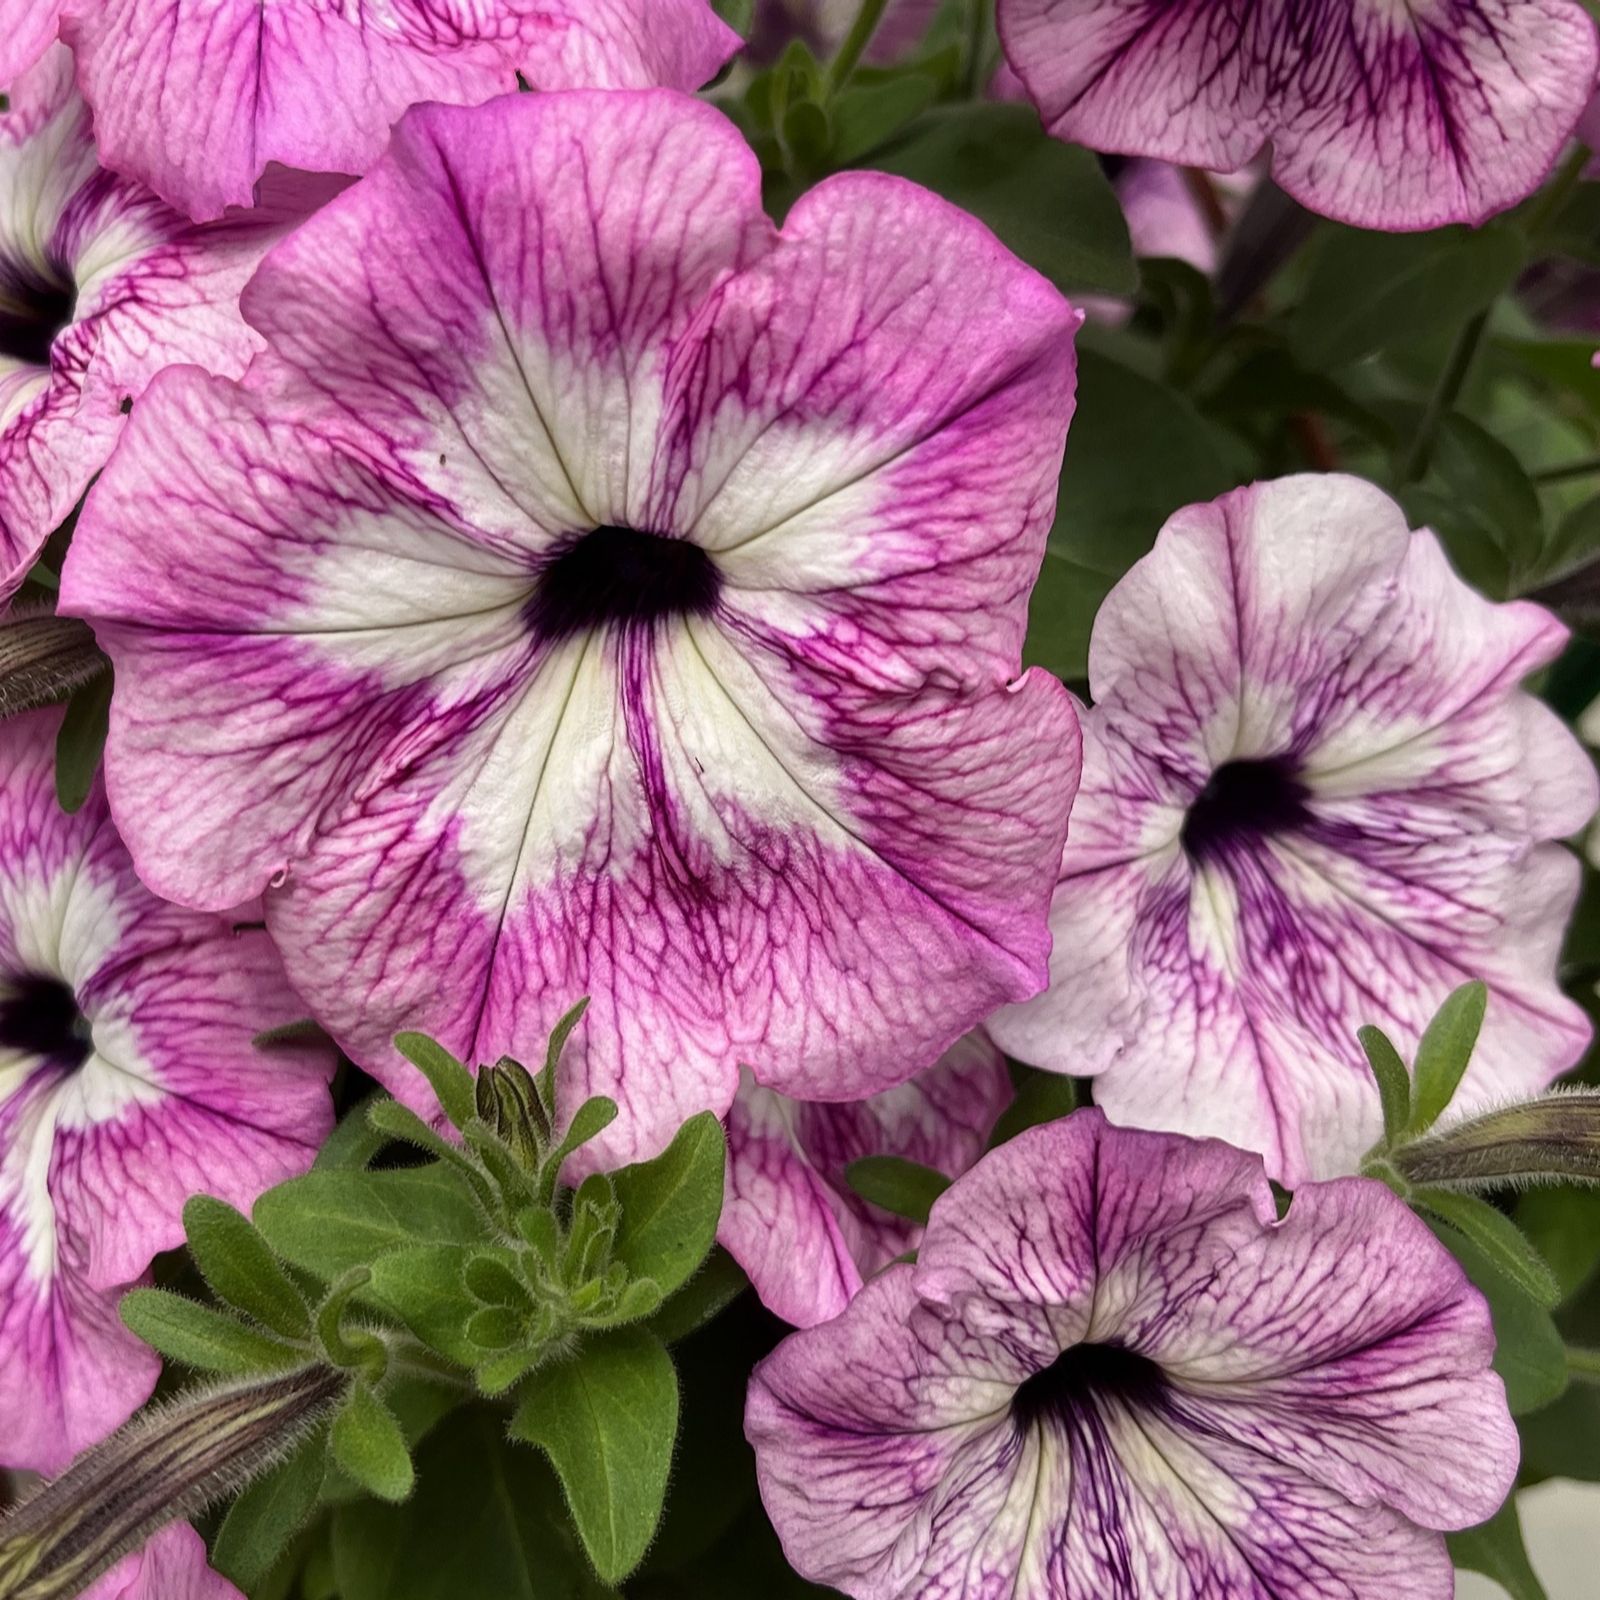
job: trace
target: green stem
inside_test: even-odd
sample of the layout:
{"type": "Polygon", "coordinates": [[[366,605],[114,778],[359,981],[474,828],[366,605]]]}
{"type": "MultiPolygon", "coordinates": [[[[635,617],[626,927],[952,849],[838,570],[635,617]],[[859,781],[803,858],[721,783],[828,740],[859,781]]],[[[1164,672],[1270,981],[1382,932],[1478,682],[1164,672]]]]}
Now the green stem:
{"type": "Polygon", "coordinates": [[[1593,1382],[1600,1382],[1600,1350],[1569,1345],[1565,1349],[1566,1362],[1570,1373],[1575,1376],[1593,1382]]]}
{"type": "Polygon", "coordinates": [[[830,99],[846,85],[858,65],[887,9],[889,0],[863,0],[850,29],[829,66],[827,76],[827,86],[830,99]]]}
{"type": "Polygon", "coordinates": [[[1544,484],[1556,483],[1600,473],[1600,455],[1570,461],[1559,466],[1534,471],[1531,475],[1534,482],[1544,484]]]}
{"type": "Polygon", "coordinates": [[[1400,474],[1400,483],[1405,484],[1418,481],[1426,475],[1440,428],[1445,417],[1455,406],[1479,349],[1488,324],[1489,310],[1485,309],[1470,320],[1458,334],[1445,368],[1430,398],[1400,474]]]}
{"type": "Polygon", "coordinates": [[[968,32],[964,62],[963,85],[967,99],[976,99],[983,87],[983,71],[988,35],[988,27],[992,0],[970,0],[968,19],[968,32]]]}

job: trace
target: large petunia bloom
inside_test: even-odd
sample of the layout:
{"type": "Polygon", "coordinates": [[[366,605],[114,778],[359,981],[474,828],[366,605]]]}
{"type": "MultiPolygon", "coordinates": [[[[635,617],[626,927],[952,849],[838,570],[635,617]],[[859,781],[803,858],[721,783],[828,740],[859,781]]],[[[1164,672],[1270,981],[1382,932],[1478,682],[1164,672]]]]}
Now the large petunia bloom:
{"type": "Polygon", "coordinates": [[[845,1178],[849,1164],[867,1156],[897,1156],[955,1177],[982,1155],[990,1132],[1013,1094],[1005,1059],[980,1030],[958,1041],[935,1066],[906,1083],[867,1099],[844,1103],[795,1101],[762,1087],[746,1074],[727,1120],[728,1151],[726,1197],[717,1238],[745,1270],[762,1301],[773,1313],[798,1326],[813,1326],[838,1314],[873,1273],[916,1244],[919,1229],[859,1198],[845,1178]]]}
{"type": "Polygon", "coordinates": [[[1491,1362],[1495,1341],[1486,1304],[1448,1253],[1387,1188],[1350,1178],[1302,1189],[1281,1222],[1259,1159],[1217,1143],[1114,1128],[1087,1110],[1001,1145],[935,1203],[916,1264],[890,1266],[834,1322],[790,1336],[754,1373],[745,1417],[765,1505],[797,1571],[863,1600],[1450,1600],[1454,1578],[1440,1531],[1473,1525],[1495,1512],[1515,1480],[1519,1442],[1491,1362]]]}
{"type": "Polygon", "coordinates": [[[470,1062],[533,1053],[577,996],[592,996],[563,1089],[614,1096],[623,1114],[601,1145],[618,1157],[660,1147],[689,1112],[730,1107],[743,1063],[767,1086],[807,1099],[860,1098],[919,1072],[997,1004],[1040,992],[1048,970],[1047,898],[1079,769],[1075,704],[1054,679],[1019,667],[1027,597],[1039,567],[1073,395],[1076,312],[972,219],[902,179],[845,174],[808,193],[779,235],[761,213],[756,160],[721,114],[684,96],[660,92],[513,96],[478,109],[419,108],[375,170],[272,253],[244,300],[271,347],[242,386],[176,371],[159,380],[86,507],[63,578],[63,610],[91,618],[118,671],[106,770],[118,819],[147,881],[181,903],[217,908],[265,892],[267,922],[315,1016],[396,1092],[426,1104],[423,1082],[391,1047],[397,1028],[425,1028],[470,1062]]]}
{"type": "Polygon", "coordinates": [[[246,1208],[261,1190],[308,1167],[331,1124],[331,1051],[309,1046],[257,1050],[254,1036],[305,1016],[264,933],[226,916],[183,910],[159,900],[139,883],[98,789],[75,816],[59,810],[53,778],[58,712],[46,711],[7,721],[0,739],[0,1462],[50,1473],[123,1422],[151,1392],[160,1359],[120,1325],[119,1292],[143,1274],[157,1253],[182,1244],[182,1206],[193,1193],[212,1193],[246,1208]]]}
{"type": "Polygon", "coordinates": [[[157,371],[173,362],[192,362],[219,373],[240,374],[261,342],[238,315],[238,296],[268,246],[329,190],[326,184],[276,174],[255,213],[205,227],[192,225],[142,187],[100,168],[86,108],[72,85],[72,58],[58,45],[10,90],[9,109],[0,114],[0,602],[13,594],[49,535],[67,516],[110,453],[125,423],[125,413],[157,371]]]}
{"type": "Polygon", "coordinates": [[[1233,172],[1271,143],[1276,181],[1311,210],[1368,228],[1417,229],[1481,220],[1523,198],[1541,183],[1570,137],[1596,78],[1596,26],[1577,0],[1425,0],[1420,4],[1330,0],[998,0],[998,24],[1007,55],[1053,134],[1091,147],[1233,172]]]}
{"type": "Polygon", "coordinates": [[[1541,1089],[1582,1055],[1590,1025],[1556,985],[1558,946],[1580,881],[1577,859],[1556,841],[1580,829],[1596,807],[1595,769],[1556,715],[1517,686],[1564,647],[1566,630],[1535,604],[1490,604],[1454,576],[1431,532],[1409,533],[1402,510],[1375,487],[1350,477],[1305,475],[1247,488],[1178,513],[1102,606],[1091,638],[1083,781],[1053,906],[1052,989],[993,1020],[994,1037],[1014,1056],[1052,1070],[1098,1075],[1096,1099],[1117,1122],[1219,1136],[1265,1154],[1269,1172],[1288,1183],[1352,1170],[1381,1127],[1378,1095],[1355,1036],[1363,1023],[1382,1025],[1407,1054],[1448,992],[1474,977],[1490,985],[1487,1024],[1458,1099],[1461,1109],[1541,1089]]]}
{"type": "MultiPolygon", "coordinates": [[[[72,46],[106,164],[139,180],[196,220],[214,219],[229,205],[249,205],[254,185],[270,162],[308,171],[361,174],[377,159],[401,113],[421,101],[471,106],[516,89],[520,80],[535,89],[668,87],[692,92],[713,77],[741,43],[704,0],[271,0],[21,0],[21,4],[59,11],[61,36],[72,46]]],[[[0,60],[23,59],[16,44],[0,60]]]]}

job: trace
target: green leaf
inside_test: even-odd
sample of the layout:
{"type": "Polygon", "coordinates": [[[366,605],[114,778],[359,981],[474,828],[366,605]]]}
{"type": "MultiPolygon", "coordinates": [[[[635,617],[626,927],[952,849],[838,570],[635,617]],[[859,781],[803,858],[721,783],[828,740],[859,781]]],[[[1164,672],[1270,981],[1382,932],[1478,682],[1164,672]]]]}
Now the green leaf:
{"type": "Polygon", "coordinates": [[[873,155],[870,166],[921,183],[986,223],[1009,248],[1066,292],[1130,295],[1138,288],[1138,274],[1121,204],[1095,155],[1047,136],[1031,108],[1016,104],[970,103],[933,110],[898,140],[873,155]]]}
{"type": "Polygon", "coordinates": [[[1029,1070],[1023,1078],[1012,1101],[996,1122],[988,1141],[991,1148],[1004,1143],[1029,1128],[1060,1119],[1089,1102],[1081,1080],[1054,1073],[1029,1070]]]}
{"type": "Polygon", "coordinates": [[[899,1157],[877,1155],[862,1158],[850,1163],[846,1170],[847,1181],[861,1197],[895,1215],[925,1226],[932,1205],[950,1185],[950,1179],[933,1169],[899,1157]]]}
{"type": "Polygon", "coordinates": [[[1475,1528],[1447,1535],[1447,1543],[1452,1560],[1457,1569],[1482,1573],[1498,1583],[1513,1600],[1548,1600],[1545,1590],[1531,1567],[1524,1544],[1516,1500],[1514,1494],[1489,1521],[1475,1528]]]}
{"type": "Polygon", "coordinates": [[[671,1359],[659,1341],[637,1329],[624,1329],[587,1342],[577,1358],[539,1369],[526,1383],[510,1435],[546,1451],[563,1485],[575,1525],[601,1578],[618,1583],[637,1567],[656,1530],[664,1502],[678,1418],[678,1386],[671,1359]]]}
{"type": "Polygon", "coordinates": [[[411,1492],[415,1473],[399,1423],[370,1386],[359,1382],[354,1385],[333,1422],[328,1439],[332,1457],[351,1478],[378,1498],[393,1502],[403,1501],[411,1492]]]}
{"type": "Polygon", "coordinates": [[[748,1279],[736,1260],[722,1246],[715,1246],[699,1271],[654,1314],[646,1326],[647,1330],[668,1346],[677,1343],[708,1323],[736,1299],[748,1286],[748,1279]]]}
{"type": "Polygon", "coordinates": [[[474,1348],[475,1360],[478,1351],[496,1353],[510,1350],[525,1342],[526,1320],[524,1314],[509,1307],[495,1306],[474,1310],[469,1316],[465,1329],[466,1341],[474,1348]]]}
{"type": "Polygon", "coordinates": [[[166,1357],[200,1371],[236,1376],[294,1369],[308,1364],[307,1353],[247,1326],[235,1316],[163,1289],[137,1288],[123,1296],[119,1308],[122,1321],[139,1338],[166,1357]]]}
{"type": "Polygon", "coordinates": [[[1490,1203],[1474,1195],[1425,1187],[1412,1193],[1413,1203],[1468,1237],[1506,1278],[1545,1310],[1553,1309],[1561,1299],[1560,1287],[1551,1269],[1512,1221],[1490,1203]]]}
{"type": "Polygon", "coordinates": [[[264,1193],[254,1205],[254,1220],[273,1248],[293,1264],[332,1282],[350,1268],[371,1264],[387,1251],[427,1242],[471,1243],[483,1237],[486,1227],[470,1193],[451,1169],[439,1165],[392,1171],[315,1170],[264,1193]]]}
{"type": "Polygon", "coordinates": [[[325,1472],[326,1440],[320,1430],[240,1494],[225,1516],[211,1550],[211,1564],[235,1585],[252,1592],[313,1514],[325,1472]]]}
{"type": "Polygon", "coordinates": [[[833,127],[832,160],[841,167],[857,163],[885,144],[930,106],[938,90],[932,78],[919,73],[899,74],[869,84],[859,78],[833,101],[831,112],[833,127]]]}
{"type": "Polygon", "coordinates": [[[471,1367],[477,1355],[464,1334],[467,1321],[477,1307],[465,1288],[464,1273],[471,1248],[457,1243],[411,1246],[386,1253],[373,1261],[369,1293],[425,1344],[459,1365],[471,1367]]]}
{"type": "Polygon", "coordinates": [[[1055,522],[1048,540],[1043,568],[1031,598],[1025,659],[1070,680],[1085,677],[1090,629],[1101,601],[1134,562],[1148,551],[1165,519],[1182,506],[1211,498],[1254,475],[1253,458],[1237,438],[1203,418],[1184,396],[1093,350],[1079,348],[1078,406],[1068,438],[1055,522]]]}
{"type": "Polygon", "coordinates": [[[313,1166],[318,1170],[339,1169],[360,1170],[366,1167],[387,1141],[386,1136],[374,1129],[369,1122],[370,1110],[383,1096],[375,1093],[368,1096],[350,1109],[337,1124],[318,1152],[313,1166]]]}
{"type": "Polygon", "coordinates": [[[553,1117],[558,1100],[557,1081],[560,1059],[569,1038],[587,1011],[589,999],[585,997],[575,1003],[557,1023],[548,1040],[545,1061],[536,1080],[539,1094],[547,1111],[553,1117]]]}
{"type": "Polygon", "coordinates": [[[1543,514],[1537,491],[1514,453],[1493,434],[1469,418],[1454,413],[1443,418],[1434,447],[1433,469],[1457,502],[1472,507],[1475,515],[1491,529],[1514,574],[1534,569],[1543,550],[1543,514]]]}
{"type": "Polygon", "coordinates": [[[568,1157],[596,1137],[617,1118],[618,1108],[614,1101],[606,1097],[597,1096],[587,1100],[577,1109],[559,1144],[547,1159],[547,1172],[552,1180],[558,1176],[562,1166],[568,1157]]]}
{"type": "Polygon", "coordinates": [[[211,1196],[195,1196],[188,1201],[182,1214],[191,1254],[203,1278],[219,1298],[287,1339],[306,1340],[311,1332],[311,1316],[305,1301],[258,1230],[234,1208],[211,1196]]]}
{"type": "Polygon", "coordinates": [[[1496,1339],[1494,1369],[1505,1382],[1508,1407],[1517,1417],[1540,1409],[1561,1395],[1569,1382],[1564,1343],[1549,1313],[1503,1273],[1495,1259],[1480,1248],[1475,1241],[1446,1224],[1429,1222],[1430,1228],[1450,1250],[1489,1303],[1496,1339]]]}
{"type": "Polygon", "coordinates": [[[419,1032],[402,1032],[395,1037],[395,1045],[402,1055],[425,1075],[446,1117],[460,1130],[476,1113],[473,1077],[464,1064],[430,1037],[419,1032]]]}
{"type": "Polygon", "coordinates": [[[664,1296],[671,1295],[699,1268],[713,1245],[722,1208],[727,1144],[718,1118],[705,1111],[685,1122],[667,1150],[653,1160],[622,1168],[611,1176],[621,1215],[613,1249],[613,1260],[622,1263],[632,1276],[651,1278],[664,1296]]]}
{"type": "Polygon", "coordinates": [[[113,689],[113,673],[108,669],[75,692],[69,701],[57,733],[55,760],[56,793],[61,810],[71,814],[78,812],[87,800],[100,766],[109,724],[109,710],[113,689]]]}
{"type": "Polygon", "coordinates": [[[1600,1190],[1569,1187],[1532,1190],[1518,1198],[1515,1216],[1518,1225],[1554,1271],[1566,1301],[1584,1287],[1600,1267],[1600,1190]]]}
{"type": "Polygon", "coordinates": [[[1448,997],[1427,1026],[1417,1048],[1413,1071],[1412,1113],[1407,1130],[1412,1137],[1427,1131],[1450,1103],[1469,1064],[1484,1018],[1487,1002],[1487,988],[1480,980],[1460,986],[1448,997]]]}
{"type": "Polygon", "coordinates": [[[1291,345],[1299,361],[1315,369],[1341,366],[1399,344],[1454,330],[1493,302],[1515,280],[1524,262],[1524,245],[1519,230],[1507,223],[1492,223],[1480,229],[1453,228],[1418,234],[1386,234],[1326,225],[1316,246],[1306,287],[1290,325],[1291,345]]]}
{"type": "Polygon", "coordinates": [[[1392,1144],[1400,1139],[1406,1131],[1411,1115],[1411,1081],[1405,1065],[1394,1045],[1379,1028],[1370,1025],[1359,1028],[1357,1036],[1379,1088],[1386,1142],[1392,1144]]]}

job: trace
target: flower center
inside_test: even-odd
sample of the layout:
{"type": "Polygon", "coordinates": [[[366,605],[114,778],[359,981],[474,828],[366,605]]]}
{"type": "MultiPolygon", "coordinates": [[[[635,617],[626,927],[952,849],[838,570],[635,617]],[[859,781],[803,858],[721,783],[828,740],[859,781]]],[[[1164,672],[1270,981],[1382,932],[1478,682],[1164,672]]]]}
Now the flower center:
{"type": "Polygon", "coordinates": [[[0,1049],[40,1058],[51,1065],[71,1072],[82,1066],[93,1050],[90,1026],[80,1009],[73,991],[58,978],[30,974],[6,983],[0,990],[0,1049]]]}
{"type": "Polygon", "coordinates": [[[527,611],[531,628],[540,640],[555,641],[607,625],[631,626],[649,624],[666,617],[709,614],[717,606],[722,578],[709,553],[690,541],[607,524],[576,537],[543,565],[527,611]]]}
{"type": "Polygon", "coordinates": [[[48,366],[53,341],[72,322],[76,307],[76,291],[71,282],[31,266],[0,261],[0,355],[35,366],[48,366]]]}
{"type": "Polygon", "coordinates": [[[1180,834],[1181,844],[1192,858],[1201,860],[1218,855],[1231,844],[1278,835],[1304,826],[1312,820],[1307,805],[1311,791],[1300,781],[1293,763],[1282,758],[1259,760],[1234,760],[1219,766],[1189,809],[1180,834]]]}
{"type": "Polygon", "coordinates": [[[1067,1424],[1080,1419],[1098,1402],[1112,1401],[1149,1406],[1158,1402],[1166,1387],[1166,1379],[1156,1362],[1120,1345],[1084,1343],[1069,1347],[1048,1367],[1032,1375],[1019,1386],[1012,1399],[1011,1414],[1017,1429],[1024,1433],[1043,1421],[1067,1424]]]}

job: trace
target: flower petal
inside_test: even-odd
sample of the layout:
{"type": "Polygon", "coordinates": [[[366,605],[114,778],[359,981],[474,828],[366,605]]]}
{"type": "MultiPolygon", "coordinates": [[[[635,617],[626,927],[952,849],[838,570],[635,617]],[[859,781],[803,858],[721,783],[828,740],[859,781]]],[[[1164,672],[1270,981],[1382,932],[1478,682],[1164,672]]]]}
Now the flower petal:
{"type": "Polygon", "coordinates": [[[454,0],[420,0],[389,12],[379,26],[331,0],[293,0],[263,8],[258,0],[220,0],[198,12],[182,0],[67,0],[63,22],[108,165],[141,180],[198,221],[218,217],[228,205],[250,205],[253,185],[270,161],[312,172],[361,173],[379,157],[393,124],[408,107],[426,101],[473,105],[516,88],[518,70],[537,89],[669,87],[693,91],[714,75],[740,42],[703,0],[498,0],[489,6],[454,0]]]}
{"type": "Polygon", "coordinates": [[[62,0],[0,0],[0,85],[9,89],[46,51],[56,38],[62,0]]]}
{"type": "Polygon", "coordinates": [[[205,1543],[188,1523],[175,1523],[158,1532],[141,1550],[128,1555],[85,1592],[82,1600],[244,1600],[239,1591],[209,1567],[205,1543]]]}
{"type": "Polygon", "coordinates": [[[972,1165],[1011,1093],[1004,1058],[980,1032],[960,1040],[935,1066],[911,1081],[867,1100],[845,1103],[793,1101],[745,1076],[728,1118],[728,1170],[726,1196],[718,1237],[750,1277],[763,1303],[790,1323],[809,1327],[838,1314],[870,1275],[914,1244],[921,1231],[865,1203],[850,1189],[844,1173],[851,1162],[870,1155],[898,1155],[954,1177],[972,1165]]]}
{"type": "Polygon", "coordinates": [[[1483,219],[1526,196],[1541,182],[1569,137],[1593,85],[1597,60],[1594,25],[1570,0],[1432,0],[1422,6],[1375,6],[1360,0],[1322,0],[1307,9],[1276,0],[1242,8],[1208,0],[1000,0],[999,25],[1007,53],[1053,134],[1098,148],[1233,172],[1272,142],[1275,178],[1307,207],[1358,226],[1409,230],[1483,219]]]}

